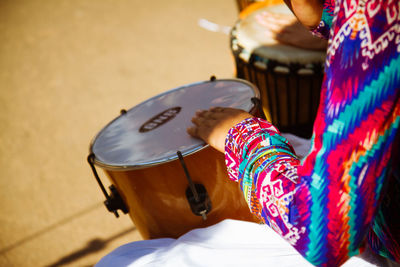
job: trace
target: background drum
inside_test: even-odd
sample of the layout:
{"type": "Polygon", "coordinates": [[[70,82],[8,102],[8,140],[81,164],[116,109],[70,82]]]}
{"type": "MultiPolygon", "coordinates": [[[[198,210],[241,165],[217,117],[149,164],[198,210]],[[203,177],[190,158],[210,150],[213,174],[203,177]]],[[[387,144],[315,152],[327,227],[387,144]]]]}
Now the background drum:
{"type": "Polygon", "coordinates": [[[237,7],[239,11],[241,11],[245,9],[246,7],[255,2],[258,2],[254,0],[236,0],[237,7]]]}
{"type": "Polygon", "coordinates": [[[227,218],[251,221],[257,221],[250,212],[237,183],[229,180],[224,161],[224,155],[210,147],[203,142],[188,135],[185,130],[191,125],[191,119],[197,109],[207,109],[213,106],[232,107],[250,111],[255,108],[252,100],[260,97],[257,89],[249,83],[241,80],[212,80],[207,82],[195,83],[174,89],[150,99],[126,111],[102,129],[92,142],[88,159],[101,188],[107,199],[105,203],[109,210],[117,214],[118,209],[128,213],[143,238],[178,237],[191,229],[208,226],[227,218]],[[103,169],[112,183],[110,196],[106,191],[97,173],[95,164],[103,169]]]}
{"type": "Polygon", "coordinates": [[[234,26],[231,32],[231,48],[236,64],[237,77],[253,82],[259,88],[261,95],[261,100],[265,116],[282,132],[289,132],[305,138],[311,137],[313,124],[319,104],[319,98],[323,75],[323,68],[325,57],[325,52],[308,50],[278,43],[265,35],[263,26],[256,22],[256,16],[264,11],[287,14],[292,13],[284,3],[276,4],[277,1],[269,1],[274,3],[268,5],[257,3],[257,9],[254,9],[254,4],[243,10],[239,20],[234,26]]]}

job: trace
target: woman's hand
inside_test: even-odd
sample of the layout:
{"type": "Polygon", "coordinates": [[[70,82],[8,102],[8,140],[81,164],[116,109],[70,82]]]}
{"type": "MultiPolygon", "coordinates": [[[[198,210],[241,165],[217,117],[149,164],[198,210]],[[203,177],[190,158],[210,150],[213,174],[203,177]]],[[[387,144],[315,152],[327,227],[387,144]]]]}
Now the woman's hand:
{"type": "Polygon", "coordinates": [[[187,129],[187,132],[192,136],[203,140],[210,145],[224,154],[225,146],[225,141],[228,131],[234,126],[243,120],[254,116],[242,110],[231,108],[216,107],[208,110],[203,110],[197,111],[195,115],[192,119],[194,126],[187,129]]]}

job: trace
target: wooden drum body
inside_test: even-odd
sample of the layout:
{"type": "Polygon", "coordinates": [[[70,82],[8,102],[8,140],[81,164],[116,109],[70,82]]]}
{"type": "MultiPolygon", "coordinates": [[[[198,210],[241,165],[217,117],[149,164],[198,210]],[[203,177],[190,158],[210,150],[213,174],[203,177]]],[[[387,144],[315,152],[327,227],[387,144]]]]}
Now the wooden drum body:
{"type": "Polygon", "coordinates": [[[234,26],[231,32],[231,49],[234,56],[238,78],[245,79],[256,85],[260,91],[262,104],[265,116],[282,132],[289,132],[305,138],[311,137],[312,129],[319,103],[320,93],[323,77],[323,70],[326,52],[303,49],[279,43],[264,34],[265,29],[257,21],[255,17],[265,11],[286,14],[292,13],[285,4],[271,4],[252,11],[244,16],[234,26]]]}
{"type": "Polygon", "coordinates": [[[198,152],[185,157],[186,164],[194,183],[202,184],[207,190],[212,206],[205,220],[192,212],[185,193],[188,188],[188,183],[181,165],[178,160],[158,165],[151,168],[133,170],[125,172],[117,171],[106,171],[114,184],[115,184],[123,199],[129,208],[129,215],[142,236],[146,239],[165,237],[171,237],[176,238],[192,229],[209,226],[227,218],[249,221],[254,221],[254,217],[250,212],[237,183],[229,180],[226,171],[223,154],[210,147],[207,147],[198,152]]]}
{"type": "MultiPolygon", "coordinates": [[[[249,83],[239,80],[217,80],[208,82],[197,83],[174,89],[144,102],[122,114],[108,125],[96,136],[90,147],[92,167],[95,171],[94,165],[101,167],[106,173],[115,189],[112,197],[120,198],[135,225],[144,239],[168,237],[176,238],[192,229],[209,226],[227,218],[251,221],[258,221],[250,212],[237,183],[229,180],[223,154],[210,147],[200,140],[190,137],[185,131],[191,124],[190,120],[197,109],[207,109],[212,106],[220,106],[240,108],[249,111],[254,107],[251,99],[259,97],[257,89],[249,83]],[[197,205],[190,187],[190,182],[205,189],[205,192],[198,191],[200,199],[205,199],[207,210],[202,216],[192,211],[193,205],[197,205]],[[178,150],[182,156],[177,155],[178,150]]],[[[122,207],[108,207],[111,212],[122,207]]]]}

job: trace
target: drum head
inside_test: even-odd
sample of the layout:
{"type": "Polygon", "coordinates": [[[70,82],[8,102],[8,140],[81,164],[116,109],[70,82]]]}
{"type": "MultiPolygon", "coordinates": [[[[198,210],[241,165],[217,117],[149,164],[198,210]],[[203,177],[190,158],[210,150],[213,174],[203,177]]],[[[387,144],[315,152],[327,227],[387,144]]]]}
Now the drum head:
{"type": "Polygon", "coordinates": [[[274,4],[255,10],[243,19],[238,21],[233,28],[231,33],[232,41],[231,46],[234,51],[241,49],[240,57],[246,61],[248,61],[251,55],[254,54],[264,58],[278,61],[286,64],[295,63],[306,64],[312,62],[324,62],[325,58],[325,53],[321,51],[316,51],[304,49],[280,43],[265,33],[265,27],[258,22],[256,18],[265,11],[278,14],[293,14],[287,6],[286,4],[274,4]]]}
{"type": "Polygon", "coordinates": [[[132,108],[118,117],[105,127],[96,137],[91,145],[91,151],[95,156],[95,163],[107,169],[136,169],[177,159],[176,151],[181,151],[183,155],[191,154],[206,146],[204,142],[187,134],[186,129],[192,125],[191,119],[198,109],[207,109],[214,106],[231,107],[250,111],[253,106],[251,98],[255,97],[259,98],[258,91],[254,86],[244,80],[233,79],[231,80],[220,80],[196,83],[177,88],[154,97],[132,108]]]}

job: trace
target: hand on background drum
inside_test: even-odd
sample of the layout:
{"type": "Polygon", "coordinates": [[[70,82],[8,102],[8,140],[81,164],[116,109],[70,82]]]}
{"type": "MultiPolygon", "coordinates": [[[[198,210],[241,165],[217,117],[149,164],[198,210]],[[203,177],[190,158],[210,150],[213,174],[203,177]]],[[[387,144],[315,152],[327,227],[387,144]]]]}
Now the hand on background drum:
{"type": "Polygon", "coordinates": [[[216,107],[208,110],[203,110],[197,111],[195,115],[192,119],[194,126],[187,129],[187,131],[191,136],[202,139],[211,146],[223,153],[225,148],[225,140],[229,130],[231,128],[243,120],[254,116],[242,110],[238,109],[230,108],[216,107]]]}
{"type": "Polygon", "coordinates": [[[315,36],[304,26],[303,26],[293,14],[287,14],[273,13],[265,11],[256,16],[256,19],[259,24],[265,27],[265,34],[271,38],[276,40],[282,43],[306,49],[317,50],[325,50],[327,46],[327,41],[319,38],[315,36]]]}

